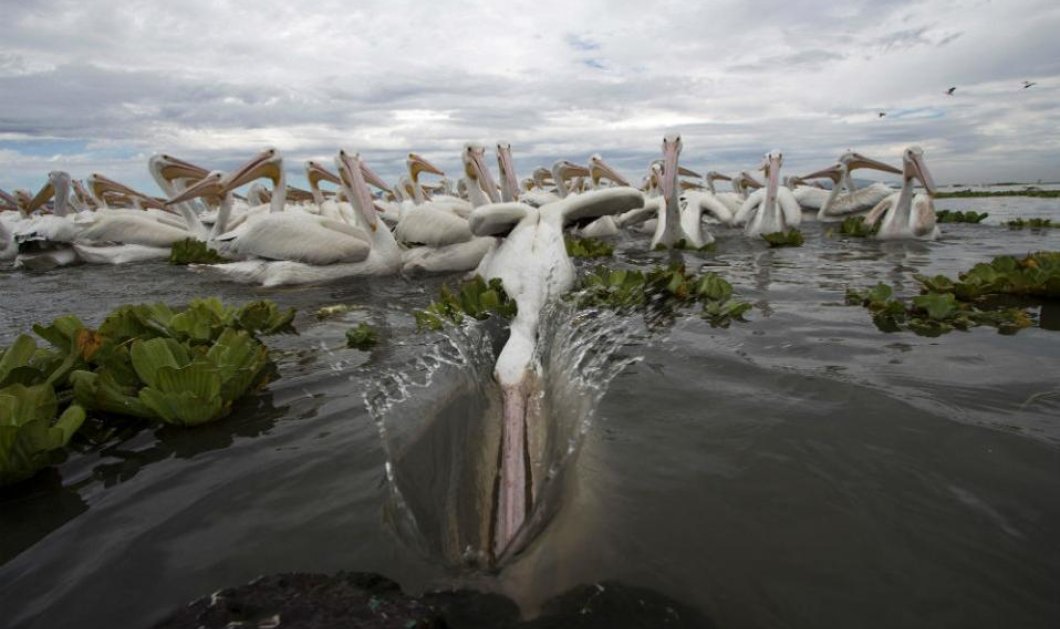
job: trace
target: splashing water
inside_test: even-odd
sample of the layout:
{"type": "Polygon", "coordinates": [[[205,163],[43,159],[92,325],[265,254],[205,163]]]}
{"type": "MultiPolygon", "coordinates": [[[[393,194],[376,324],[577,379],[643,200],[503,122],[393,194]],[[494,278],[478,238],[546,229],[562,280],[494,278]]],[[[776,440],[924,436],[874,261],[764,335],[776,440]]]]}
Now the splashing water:
{"type": "Polygon", "coordinates": [[[365,396],[366,405],[379,430],[387,460],[385,468],[390,497],[384,510],[387,522],[404,542],[454,567],[497,569],[534,540],[551,518],[559,504],[560,478],[574,459],[585,434],[593,425],[595,408],[615,375],[640,358],[622,353],[641,328],[634,320],[605,312],[575,311],[566,303],[557,303],[543,311],[535,360],[539,367],[539,390],[532,401],[535,419],[528,429],[533,506],[521,531],[501,557],[494,556],[492,548],[493,522],[501,436],[501,395],[492,375],[495,360],[508,332],[497,319],[454,328],[427,353],[406,368],[386,372],[374,379],[365,396]]]}

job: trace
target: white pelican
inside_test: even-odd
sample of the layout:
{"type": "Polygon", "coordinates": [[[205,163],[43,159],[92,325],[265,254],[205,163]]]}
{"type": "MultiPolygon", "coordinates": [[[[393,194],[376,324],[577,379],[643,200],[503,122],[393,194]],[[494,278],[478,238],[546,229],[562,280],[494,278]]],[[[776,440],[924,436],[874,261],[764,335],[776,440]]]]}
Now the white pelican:
{"type": "MultiPolygon", "coordinates": [[[[343,222],[296,210],[283,211],[285,191],[280,160],[271,148],[237,171],[222,178],[215,172],[205,181],[187,190],[182,196],[198,194],[195,188],[202,187],[216,194],[262,176],[272,179],[275,187],[271,203],[273,211],[264,217],[249,224],[240,235],[223,234],[220,238],[240,239],[239,250],[268,251],[273,255],[286,254],[303,259],[336,261],[329,263],[311,263],[289,260],[254,259],[202,267],[223,275],[228,279],[243,283],[258,283],[267,287],[327,281],[344,278],[395,273],[400,269],[401,251],[391,233],[379,220],[359,157],[341,151],[336,161],[344,193],[369,229],[363,230],[343,222]]],[[[179,197],[172,202],[184,200],[179,197]]]]}
{"type": "Polygon", "coordinates": [[[932,199],[936,189],[933,179],[924,162],[922,148],[914,146],[906,149],[903,154],[903,183],[901,189],[883,200],[869,212],[865,219],[865,225],[872,226],[883,217],[879,229],[875,237],[879,239],[909,239],[936,240],[939,234],[932,199]],[[919,180],[928,194],[919,193],[914,196],[914,179],[919,180]]]}
{"type": "MultiPolygon", "coordinates": [[[[415,240],[426,246],[413,247],[404,252],[402,270],[406,274],[430,272],[468,271],[474,269],[496,244],[496,239],[491,237],[472,236],[467,219],[460,218],[460,209],[450,203],[436,206],[431,205],[410,215],[418,217],[423,223],[418,227],[425,235],[415,240]]],[[[476,144],[467,144],[462,154],[465,176],[462,181],[470,199],[479,206],[488,205],[490,198],[496,198],[496,189],[484,160],[485,148],[476,144]]],[[[498,160],[502,162],[501,167],[502,180],[501,195],[511,185],[509,174],[513,171],[510,155],[510,146],[501,141],[498,145],[498,160]]]]}
{"type": "Polygon", "coordinates": [[[440,175],[445,174],[428,161],[415,153],[409,153],[406,162],[414,198],[412,202],[405,201],[401,217],[394,229],[394,235],[397,242],[434,247],[440,247],[469,241],[472,237],[466,218],[458,213],[456,203],[460,205],[465,215],[470,212],[470,204],[461,200],[443,203],[428,200],[418,180],[419,174],[425,172],[440,175]]]}
{"type": "Polygon", "coordinates": [[[686,246],[692,248],[699,248],[709,244],[714,240],[709,231],[703,229],[701,222],[701,207],[697,204],[687,204],[684,212],[680,207],[678,175],[682,172],[677,164],[682,146],[680,135],[668,134],[663,139],[663,159],[658,183],[662,193],[655,231],[651,241],[651,248],[673,248],[683,241],[686,246]]]}
{"type": "Polygon", "coordinates": [[[817,209],[817,221],[840,221],[847,217],[868,211],[883,199],[892,194],[895,190],[881,183],[875,183],[860,189],[856,188],[851,175],[855,169],[866,168],[899,174],[900,170],[880,161],[869,158],[857,152],[849,151],[841,155],[834,166],[800,177],[804,180],[819,178],[829,178],[834,183],[830,191],[808,187],[801,190],[798,199],[800,206],[809,210],[817,209]]]}
{"type": "Polygon", "coordinates": [[[801,221],[801,210],[790,189],[779,185],[782,156],[781,151],[775,150],[766,155],[761,167],[766,173],[766,186],[751,194],[738,211],[734,221],[738,224],[746,223],[744,234],[755,237],[761,235],[797,229],[801,221]]]}
{"type": "MultiPolygon", "coordinates": [[[[599,190],[603,188],[602,180],[606,179],[614,185],[628,187],[630,183],[616,171],[598,154],[594,154],[589,157],[588,173],[592,190],[599,190]]],[[[608,214],[575,231],[579,236],[598,238],[614,236],[619,233],[621,225],[615,216],[608,214]]]]}
{"type": "Polygon", "coordinates": [[[238,227],[214,238],[224,253],[236,257],[250,257],[268,260],[284,260],[302,262],[313,265],[325,265],[341,262],[358,262],[366,258],[369,247],[365,231],[348,223],[293,208],[285,212],[286,188],[281,156],[273,149],[267,149],[227,175],[215,171],[168,202],[172,205],[207,194],[221,196],[225,199],[219,212],[218,225],[224,226],[231,208],[231,191],[259,178],[266,177],[272,181],[273,189],[268,212],[243,223],[238,227]]]}
{"type": "Polygon", "coordinates": [[[68,212],[71,180],[68,173],[61,171],[51,171],[48,176],[48,180],[37,194],[26,203],[24,196],[20,206],[25,208],[26,215],[32,213],[54,197],[53,213],[28,218],[20,222],[12,231],[12,237],[19,251],[15,259],[15,266],[34,270],[47,269],[79,263],[80,259],[72,246],[82,228],[68,212]]]}
{"type": "Polygon", "coordinates": [[[517,313],[510,326],[510,335],[495,364],[494,375],[502,391],[502,430],[499,478],[494,517],[494,552],[497,557],[517,549],[509,547],[531,511],[535,497],[533,474],[538,470],[533,464],[540,453],[531,453],[527,432],[538,434],[542,429],[534,401],[540,390],[540,365],[534,357],[540,314],[545,306],[572,288],[574,281],[574,267],[566,251],[563,236],[564,224],[641,207],[644,199],[638,189],[617,187],[577,195],[537,208],[521,203],[499,203],[476,208],[469,218],[473,234],[484,236],[506,236],[496,249],[482,261],[477,272],[486,279],[500,279],[506,292],[517,304],[517,313]]]}

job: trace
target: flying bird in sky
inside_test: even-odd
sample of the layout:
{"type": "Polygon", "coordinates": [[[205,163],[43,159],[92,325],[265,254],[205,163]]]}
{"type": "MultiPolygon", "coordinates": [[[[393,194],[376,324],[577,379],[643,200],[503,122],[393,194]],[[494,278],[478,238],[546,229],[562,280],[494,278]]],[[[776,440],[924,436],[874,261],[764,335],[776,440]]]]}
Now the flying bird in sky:
{"type": "Polygon", "coordinates": [[[886,112],[881,112],[878,112],[878,117],[881,118],[886,116],[887,115],[886,112]]]}
{"type": "Polygon", "coordinates": [[[1023,80],[1023,88],[1026,89],[1036,85],[1036,82],[1033,82],[1025,80],[1024,82],[1023,80]]]}
{"type": "Polygon", "coordinates": [[[954,87],[950,87],[946,92],[947,95],[953,95],[955,91],[958,88],[954,87]]]}

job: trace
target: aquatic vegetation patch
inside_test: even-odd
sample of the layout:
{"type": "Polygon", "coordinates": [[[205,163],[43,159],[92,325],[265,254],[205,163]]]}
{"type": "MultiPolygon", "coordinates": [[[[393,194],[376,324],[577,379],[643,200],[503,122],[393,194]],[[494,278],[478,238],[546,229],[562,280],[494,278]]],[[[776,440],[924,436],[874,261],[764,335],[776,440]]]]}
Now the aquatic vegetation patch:
{"type": "Polygon", "coordinates": [[[378,336],[375,330],[368,324],[363,322],[352,328],[346,331],[346,343],[347,347],[365,351],[370,349],[378,344],[378,336]]]}
{"type": "Polygon", "coordinates": [[[571,258],[587,258],[585,259],[612,257],[614,252],[614,245],[595,238],[584,238],[572,236],[565,236],[564,241],[567,253],[571,258]]]}
{"type": "Polygon", "coordinates": [[[479,320],[483,320],[494,314],[510,319],[514,317],[517,311],[516,303],[506,293],[500,280],[496,278],[486,281],[480,275],[462,283],[454,292],[446,283],[439,289],[439,298],[424,309],[413,312],[419,329],[441,330],[446,323],[461,324],[466,316],[479,320]]]}
{"type": "Polygon", "coordinates": [[[936,223],[964,223],[977,224],[981,222],[990,215],[985,212],[977,212],[973,210],[964,211],[938,210],[936,213],[936,223]]]}
{"type": "Polygon", "coordinates": [[[791,246],[800,246],[804,244],[804,237],[800,230],[794,229],[789,230],[760,235],[768,243],[771,248],[791,246]]]}
{"type": "Polygon", "coordinates": [[[221,256],[204,242],[193,238],[189,238],[172,244],[169,259],[169,263],[173,265],[206,264],[217,264],[229,262],[229,260],[221,256]]]}
{"type": "Polygon", "coordinates": [[[1029,229],[1036,230],[1050,228],[1056,226],[1050,219],[1036,218],[1025,219],[1019,217],[1015,219],[1008,221],[1004,224],[1011,230],[1029,229]]]}
{"type": "Polygon", "coordinates": [[[871,226],[867,226],[863,216],[852,216],[843,220],[839,228],[839,234],[859,238],[865,238],[875,235],[879,229],[879,223],[876,223],[871,226]]]}
{"type": "Polygon", "coordinates": [[[966,329],[980,325],[994,326],[1002,333],[1013,333],[1033,323],[1026,309],[1010,305],[1011,298],[1030,299],[1060,299],[1060,252],[1036,252],[1023,257],[997,256],[991,262],[978,264],[955,280],[944,275],[930,277],[918,274],[914,276],[922,286],[922,294],[904,302],[893,297],[893,288],[882,283],[866,291],[848,290],[847,303],[865,305],[873,314],[873,320],[882,331],[894,331],[907,328],[919,334],[936,335],[955,329],[966,329]]]}
{"type": "Polygon", "coordinates": [[[862,305],[871,311],[874,324],[883,332],[909,330],[923,336],[938,336],[956,329],[963,330],[982,325],[994,326],[1002,333],[1013,333],[1032,324],[1025,310],[1017,308],[1007,308],[991,310],[982,310],[971,304],[959,301],[952,293],[931,293],[916,296],[907,301],[895,298],[893,287],[880,282],[876,286],[864,291],[848,290],[846,296],[847,304],[862,305]]]}
{"type": "Polygon", "coordinates": [[[23,334],[0,353],[0,484],[19,481],[52,462],[89,415],[105,421],[114,414],[188,426],[217,420],[227,415],[235,401],[266,384],[276,373],[266,346],[258,339],[258,335],[292,332],[293,309],[283,313],[273,302],[261,301],[238,307],[225,306],[218,299],[197,299],[178,312],[163,304],[125,305],[112,312],[97,329],[90,328],[73,315],[62,316],[46,325],[33,325],[34,333],[48,344],[39,348],[33,337],[23,334]]]}
{"type": "Polygon", "coordinates": [[[742,315],[752,308],[750,303],[732,299],[733,291],[731,284],[716,273],[709,272],[698,275],[688,272],[682,264],[672,264],[666,267],[658,266],[646,272],[628,269],[616,269],[600,266],[582,277],[578,288],[570,297],[579,308],[607,308],[622,311],[642,310],[651,313],[653,320],[659,317],[672,317],[677,309],[702,304],[701,314],[715,326],[727,327],[733,320],[742,320],[742,315]]]}
{"type": "Polygon", "coordinates": [[[931,277],[920,275],[914,276],[923,286],[925,293],[951,293],[961,301],[981,301],[992,296],[1006,295],[1033,298],[1060,299],[1060,252],[1043,251],[1030,254],[1022,258],[1011,256],[998,256],[988,263],[979,263],[968,271],[960,274],[956,281],[943,275],[931,277]]]}

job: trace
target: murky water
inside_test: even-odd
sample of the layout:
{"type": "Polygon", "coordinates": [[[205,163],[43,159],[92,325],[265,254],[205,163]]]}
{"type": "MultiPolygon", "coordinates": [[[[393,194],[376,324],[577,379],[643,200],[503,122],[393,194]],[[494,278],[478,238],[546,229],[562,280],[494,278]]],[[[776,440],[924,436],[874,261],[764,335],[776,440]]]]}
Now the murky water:
{"type": "MultiPolygon", "coordinates": [[[[374,280],[274,291],[227,285],[163,263],[114,268],[82,267],[41,274],[0,272],[0,344],[35,322],[73,311],[92,323],[120,302],[162,300],[175,304],[205,293],[243,301],[264,296],[300,308],[300,336],[274,339],[283,377],[224,421],[192,431],[131,425],[14,491],[0,493],[0,625],[16,627],[147,627],[176,606],[213,590],[274,572],[359,570],[385,573],[412,591],[458,584],[509,593],[530,613],[543,601],[576,585],[610,579],[656,590],[700,609],[720,626],[801,627],[1044,627],[1060,625],[1060,333],[1035,327],[1007,337],[985,328],[933,338],[878,332],[863,309],[842,305],[845,288],[887,281],[908,295],[916,290],[913,273],[955,273],[994,255],[1060,248],[1060,231],[1016,232],[992,225],[947,225],[938,244],[882,243],[830,238],[817,225],[806,225],[806,246],[776,251],[721,230],[716,254],[685,257],[690,265],[706,264],[732,281],[739,296],[756,304],[749,322],[718,330],[693,315],[652,333],[632,319],[579,329],[571,313],[555,312],[546,359],[560,377],[547,386],[556,421],[545,468],[552,471],[540,534],[498,574],[463,568],[467,541],[478,535],[468,494],[453,488],[474,481],[476,447],[488,439],[491,386],[483,377],[500,332],[487,324],[448,339],[417,333],[409,311],[428,302],[443,278],[374,280]],[[379,327],[383,342],[369,353],[344,348],[344,331],[361,320],[379,327]],[[360,306],[340,318],[317,323],[314,308],[335,302],[360,306]]],[[[1060,199],[939,200],[937,208],[989,210],[992,222],[1020,215],[1060,217],[1060,199]]],[[[626,263],[648,264],[643,237],[620,244],[626,263]]],[[[1048,306],[1040,315],[1046,324],[1058,317],[1048,306]]]]}

